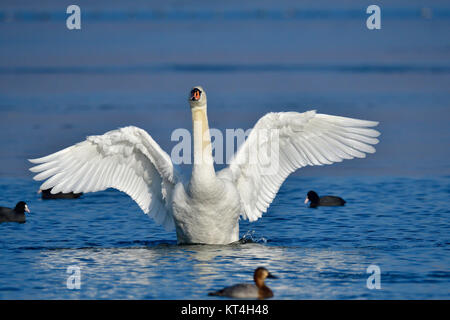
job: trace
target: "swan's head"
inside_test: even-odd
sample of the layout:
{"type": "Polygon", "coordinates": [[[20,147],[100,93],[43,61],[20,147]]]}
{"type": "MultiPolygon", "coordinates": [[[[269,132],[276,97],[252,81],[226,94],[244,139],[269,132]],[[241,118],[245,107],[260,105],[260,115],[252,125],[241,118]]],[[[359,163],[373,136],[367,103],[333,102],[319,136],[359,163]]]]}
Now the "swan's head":
{"type": "Polygon", "coordinates": [[[188,98],[191,108],[202,107],[206,107],[207,98],[206,97],[206,93],[202,87],[200,86],[194,86],[190,92],[189,99],[188,98]]]}

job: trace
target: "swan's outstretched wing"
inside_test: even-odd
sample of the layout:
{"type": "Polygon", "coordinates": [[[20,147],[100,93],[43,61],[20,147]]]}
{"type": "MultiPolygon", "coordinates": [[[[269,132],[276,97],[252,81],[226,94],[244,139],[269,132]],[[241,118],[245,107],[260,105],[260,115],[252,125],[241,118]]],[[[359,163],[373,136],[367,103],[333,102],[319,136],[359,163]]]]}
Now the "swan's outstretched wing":
{"type": "Polygon", "coordinates": [[[252,130],[247,139],[239,149],[229,167],[234,181],[240,193],[242,216],[252,221],[257,220],[265,212],[277,193],[281,185],[288,175],[297,169],[309,165],[318,165],[329,164],[356,157],[364,158],[366,153],[374,153],[375,149],[371,145],[378,143],[379,132],[368,127],[377,126],[377,122],[320,114],[313,111],[302,113],[293,112],[271,113],[267,114],[260,119],[252,130]]]}
{"type": "Polygon", "coordinates": [[[37,180],[46,180],[40,188],[44,190],[52,187],[52,193],[65,192],[85,193],[104,190],[108,188],[115,188],[128,194],[140,207],[143,211],[153,217],[156,222],[168,229],[174,228],[173,218],[169,204],[173,188],[178,179],[169,155],[160,148],[147,132],[137,127],[130,126],[107,132],[103,135],[95,136],[90,136],[84,141],[42,158],[28,160],[39,165],[32,167],[30,171],[40,173],[33,178],[37,180]]]}

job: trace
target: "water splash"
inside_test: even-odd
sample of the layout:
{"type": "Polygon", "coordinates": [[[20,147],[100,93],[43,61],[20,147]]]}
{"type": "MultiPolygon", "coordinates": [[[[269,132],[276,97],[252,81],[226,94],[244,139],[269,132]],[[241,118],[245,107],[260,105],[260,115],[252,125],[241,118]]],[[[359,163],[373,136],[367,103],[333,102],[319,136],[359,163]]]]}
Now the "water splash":
{"type": "Polygon", "coordinates": [[[248,243],[263,243],[263,244],[267,243],[267,239],[263,237],[256,236],[255,233],[257,233],[253,230],[248,230],[242,237],[239,241],[239,242],[243,244],[248,243]]]}

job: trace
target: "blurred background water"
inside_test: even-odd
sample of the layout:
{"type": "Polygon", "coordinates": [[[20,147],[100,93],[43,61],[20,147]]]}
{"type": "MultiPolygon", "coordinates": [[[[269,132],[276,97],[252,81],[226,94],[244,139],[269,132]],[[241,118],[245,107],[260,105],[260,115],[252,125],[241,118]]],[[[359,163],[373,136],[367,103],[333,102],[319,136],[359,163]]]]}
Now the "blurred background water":
{"type": "Polygon", "coordinates": [[[204,299],[209,290],[240,281],[251,281],[253,268],[262,265],[281,277],[269,283],[279,299],[388,299],[449,298],[449,223],[450,168],[449,163],[450,6],[447,1],[422,2],[418,1],[378,1],[382,14],[382,30],[366,29],[366,1],[228,1],[223,3],[208,1],[78,1],[82,14],[81,30],[66,29],[67,4],[59,1],[1,1],[0,10],[0,206],[13,206],[18,200],[26,200],[33,212],[25,225],[0,224],[0,299],[87,298],[204,299]],[[202,84],[208,93],[210,127],[221,129],[249,128],[268,111],[304,111],[316,108],[319,112],[380,121],[381,141],[374,155],[329,166],[302,168],[286,181],[266,215],[256,223],[241,222],[241,235],[257,242],[230,246],[176,246],[175,233],[168,233],[148,219],[129,198],[113,190],[87,195],[76,201],[41,201],[36,193],[39,184],[31,179],[26,159],[42,156],[83,140],[87,135],[100,134],[120,126],[135,125],[145,129],[169,153],[177,142],[170,139],[173,129],[192,128],[187,96],[192,85],[202,84]],[[343,208],[308,209],[302,205],[307,190],[342,196],[349,203],[343,208]],[[82,290],[67,290],[65,283],[69,264],[82,267],[82,290]],[[381,290],[368,290],[366,268],[373,263],[381,267],[381,290]]]}

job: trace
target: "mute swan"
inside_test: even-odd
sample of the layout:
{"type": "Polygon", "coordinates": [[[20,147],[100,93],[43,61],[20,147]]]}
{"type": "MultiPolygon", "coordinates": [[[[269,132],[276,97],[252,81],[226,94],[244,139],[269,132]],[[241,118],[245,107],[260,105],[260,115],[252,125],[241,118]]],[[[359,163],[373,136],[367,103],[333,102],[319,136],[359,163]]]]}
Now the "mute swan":
{"type": "Polygon", "coordinates": [[[264,299],[273,297],[273,293],[271,289],[265,285],[265,278],[277,279],[277,277],[273,275],[265,268],[259,266],[254,272],[254,280],[255,284],[238,284],[222,289],[218,291],[209,293],[208,296],[221,296],[235,298],[242,298],[246,299],[253,298],[264,299]]]}
{"type": "Polygon", "coordinates": [[[39,189],[51,189],[51,193],[85,193],[114,188],[126,193],[148,214],[159,224],[169,230],[175,227],[178,243],[228,244],[239,240],[239,216],[254,222],[261,217],[275,197],[281,185],[290,173],[303,166],[329,164],[356,157],[363,158],[365,154],[376,152],[371,145],[377,143],[378,132],[367,127],[377,126],[377,122],[367,121],[321,114],[311,111],[303,113],[291,112],[268,113],[259,120],[230,163],[228,167],[215,173],[207,115],[207,98],[202,86],[192,88],[189,100],[193,120],[194,160],[190,181],[184,181],[174,168],[171,159],[145,130],[132,126],[110,131],[102,135],[90,136],[84,141],[47,156],[28,160],[36,165],[29,170],[37,173],[35,180],[46,180],[39,189]],[[267,170],[265,161],[253,161],[255,157],[267,160],[269,154],[261,150],[267,149],[278,158],[268,164],[276,163],[274,171],[267,170]]]}

